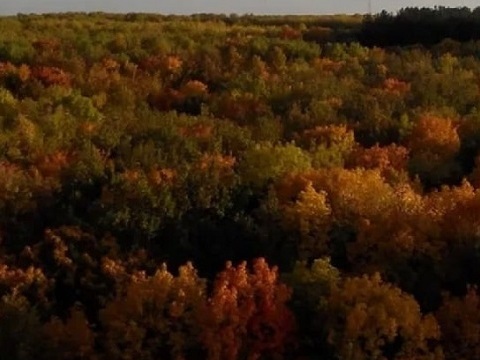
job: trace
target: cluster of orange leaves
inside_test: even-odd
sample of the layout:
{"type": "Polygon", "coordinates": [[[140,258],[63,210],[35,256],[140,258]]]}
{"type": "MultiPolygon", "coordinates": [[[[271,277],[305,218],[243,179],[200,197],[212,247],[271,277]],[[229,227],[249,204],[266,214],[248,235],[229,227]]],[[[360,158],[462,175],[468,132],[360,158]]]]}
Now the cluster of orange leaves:
{"type": "Polygon", "coordinates": [[[25,82],[30,79],[31,75],[31,70],[29,66],[25,64],[22,64],[18,67],[8,62],[4,63],[0,61],[0,78],[11,76],[15,76],[23,82],[25,82]]]}
{"type": "Polygon", "coordinates": [[[443,161],[451,158],[457,153],[460,148],[460,138],[457,131],[457,125],[453,119],[440,117],[430,114],[425,114],[419,118],[412,130],[408,140],[408,146],[413,156],[425,156],[427,161],[443,161]]]}
{"type": "Polygon", "coordinates": [[[37,300],[46,301],[45,295],[47,290],[51,284],[41,269],[31,266],[25,269],[11,267],[2,263],[0,266],[0,286],[4,293],[8,288],[8,291],[21,293],[34,291],[38,293],[39,299],[37,300]]]}
{"type": "Polygon", "coordinates": [[[148,172],[147,176],[150,183],[150,184],[157,185],[172,185],[175,180],[177,176],[177,172],[173,169],[165,168],[153,168],[148,172]]]}
{"type": "Polygon", "coordinates": [[[198,139],[210,139],[213,133],[213,127],[210,125],[198,123],[190,126],[179,127],[179,133],[181,136],[188,137],[192,137],[198,139]]]}
{"type": "Polygon", "coordinates": [[[301,38],[302,35],[300,31],[291,27],[287,25],[286,25],[282,27],[280,35],[280,38],[287,40],[293,40],[301,38]]]}
{"type": "Polygon", "coordinates": [[[217,154],[204,154],[201,158],[199,162],[199,168],[205,171],[209,171],[213,169],[217,169],[223,173],[231,173],[236,162],[236,158],[232,156],[217,154]]]}
{"type": "Polygon", "coordinates": [[[79,129],[82,134],[85,135],[92,135],[96,132],[97,126],[98,125],[93,122],[89,121],[84,121],[79,125],[79,129]]]}
{"type": "Polygon", "coordinates": [[[228,118],[237,121],[241,124],[245,122],[248,117],[259,117],[268,113],[268,107],[259,99],[252,94],[247,93],[237,97],[231,96],[224,96],[219,100],[218,109],[216,115],[221,118],[228,118]]]}
{"type": "Polygon", "coordinates": [[[56,67],[48,66],[37,66],[31,69],[32,76],[41,82],[45,86],[52,86],[56,85],[59,86],[70,87],[72,80],[70,75],[61,69],[56,67]]]}
{"type": "Polygon", "coordinates": [[[177,71],[182,67],[183,63],[182,59],[179,57],[174,55],[164,56],[156,55],[152,55],[142,60],[139,65],[141,69],[147,72],[151,72],[151,73],[163,70],[167,70],[168,72],[173,73],[177,71]]]}
{"type": "Polygon", "coordinates": [[[245,262],[236,267],[228,263],[226,269],[216,278],[212,297],[207,301],[207,305],[202,322],[205,327],[202,332],[201,338],[204,345],[208,350],[208,360],[232,360],[240,358],[255,360],[261,358],[262,354],[282,354],[284,348],[293,332],[295,324],[293,315],[286,305],[291,295],[290,290],[284,285],[278,283],[278,273],[276,268],[270,268],[263,258],[253,262],[253,273],[249,273],[245,262]]]}
{"type": "Polygon", "coordinates": [[[187,97],[201,96],[208,93],[208,89],[207,85],[202,82],[198,80],[190,80],[184,84],[181,88],[180,90],[182,94],[183,95],[187,97]]]}
{"type": "Polygon", "coordinates": [[[143,191],[138,189],[150,189],[148,190],[156,194],[156,191],[171,187],[175,184],[178,174],[175,169],[167,168],[162,168],[154,166],[148,169],[134,168],[126,169],[119,175],[118,180],[119,180],[115,185],[105,186],[102,189],[100,200],[104,205],[112,205],[127,200],[144,201],[137,198],[143,196],[143,191]]]}
{"type": "Polygon", "coordinates": [[[404,95],[404,94],[409,92],[411,85],[403,81],[399,80],[395,78],[388,78],[384,81],[383,85],[383,89],[388,93],[395,95],[404,95]]]}
{"type": "Polygon", "coordinates": [[[293,314],[288,309],[286,304],[290,297],[290,290],[279,282],[277,269],[269,267],[264,259],[255,260],[251,273],[244,262],[237,267],[229,265],[216,279],[209,297],[205,281],[199,278],[193,266],[189,264],[180,268],[178,276],[173,276],[164,266],[151,277],[142,272],[137,272],[132,275],[124,288],[119,290],[116,298],[109,303],[101,313],[101,320],[106,332],[102,335],[105,342],[108,354],[115,358],[127,358],[140,357],[144,359],[154,359],[156,354],[164,354],[174,359],[183,359],[204,353],[203,358],[211,360],[259,359],[262,354],[282,353],[295,329],[293,314]]]}
{"type": "Polygon", "coordinates": [[[386,146],[382,147],[378,145],[369,148],[357,147],[351,153],[347,161],[347,165],[350,167],[358,167],[366,169],[379,169],[381,173],[384,177],[389,178],[396,173],[408,170],[407,168],[409,157],[409,152],[407,148],[394,144],[386,146]]]}
{"type": "Polygon", "coordinates": [[[75,157],[74,154],[59,150],[51,154],[46,155],[42,155],[37,158],[35,162],[37,168],[44,177],[51,177],[55,178],[58,177],[62,170],[70,166],[75,157]]]}
{"type": "Polygon", "coordinates": [[[208,95],[208,86],[202,82],[198,80],[189,80],[178,89],[166,88],[162,89],[151,94],[149,99],[150,105],[161,111],[167,111],[171,110],[175,106],[181,105],[185,100],[189,98],[202,97],[208,95]]]}

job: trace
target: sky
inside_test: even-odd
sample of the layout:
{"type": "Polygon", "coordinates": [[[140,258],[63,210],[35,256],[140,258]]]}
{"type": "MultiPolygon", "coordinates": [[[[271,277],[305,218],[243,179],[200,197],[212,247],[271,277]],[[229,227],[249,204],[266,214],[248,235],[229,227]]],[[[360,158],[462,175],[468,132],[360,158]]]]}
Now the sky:
{"type": "MultiPolygon", "coordinates": [[[[20,13],[44,13],[78,11],[131,12],[147,12],[169,14],[217,13],[228,14],[233,13],[242,14],[246,13],[263,14],[310,14],[367,13],[369,0],[0,0],[0,15],[10,15],[20,13]]],[[[431,7],[436,5],[453,7],[462,6],[475,7],[480,5],[478,0],[451,1],[447,0],[371,0],[373,12],[378,12],[384,9],[388,11],[395,11],[406,6],[431,7]]]]}

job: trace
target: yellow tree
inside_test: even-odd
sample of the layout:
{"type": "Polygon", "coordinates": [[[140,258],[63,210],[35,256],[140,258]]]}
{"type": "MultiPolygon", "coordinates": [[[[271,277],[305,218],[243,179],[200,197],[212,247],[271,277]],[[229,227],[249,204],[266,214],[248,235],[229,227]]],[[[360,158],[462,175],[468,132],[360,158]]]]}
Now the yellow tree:
{"type": "Polygon", "coordinates": [[[332,224],[332,212],[327,200],[327,194],[323,191],[316,192],[310,181],[305,189],[301,191],[296,202],[292,204],[287,204],[283,206],[283,214],[285,221],[284,225],[288,228],[298,233],[300,237],[300,241],[298,245],[299,256],[303,259],[308,258],[315,254],[315,256],[328,255],[329,243],[328,233],[332,224]]]}
{"type": "Polygon", "coordinates": [[[408,139],[408,147],[411,152],[410,170],[415,174],[418,174],[423,181],[428,185],[438,185],[454,176],[458,170],[455,165],[454,159],[460,148],[460,140],[454,120],[448,118],[444,118],[430,114],[425,114],[416,122],[408,139]]]}
{"type": "Polygon", "coordinates": [[[119,291],[114,299],[100,312],[101,323],[105,330],[103,339],[107,357],[117,359],[131,359],[135,358],[148,360],[161,358],[184,359],[191,352],[198,351],[199,330],[197,319],[198,312],[206,300],[206,283],[200,279],[192,265],[188,264],[179,269],[179,275],[175,277],[164,266],[152,276],[148,276],[143,272],[135,273],[131,278],[125,289],[119,291]]]}
{"type": "Polygon", "coordinates": [[[341,358],[346,360],[415,359],[443,359],[441,351],[430,348],[429,342],[440,338],[440,330],[435,318],[431,315],[423,316],[417,303],[414,298],[393,285],[382,281],[380,275],[376,274],[370,277],[366,276],[346,279],[339,285],[333,288],[328,301],[329,310],[327,322],[330,330],[329,341],[341,358]]]}
{"type": "Polygon", "coordinates": [[[379,169],[369,170],[358,168],[353,170],[337,169],[310,171],[284,177],[276,186],[278,199],[285,226],[299,234],[298,247],[303,258],[314,258],[333,254],[326,251],[343,251],[350,265],[363,271],[376,270],[384,270],[381,265],[388,265],[391,260],[391,256],[412,248],[412,239],[403,236],[404,230],[400,218],[406,219],[415,209],[418,197],[409,185],[393,186],[387,183],[380,173],[379,169]],[[343,240],[352,230],[356,236],[349,241],[343,240]]]}

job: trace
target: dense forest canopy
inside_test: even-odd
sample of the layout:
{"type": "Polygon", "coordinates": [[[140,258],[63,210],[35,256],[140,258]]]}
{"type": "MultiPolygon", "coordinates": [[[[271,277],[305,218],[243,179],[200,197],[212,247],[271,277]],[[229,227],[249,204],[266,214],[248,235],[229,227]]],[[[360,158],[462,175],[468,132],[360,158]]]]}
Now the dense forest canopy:
{"type": "Polygon", "coordinates": [[[368,18],[364,23],[360,38],[364,44],[381,46],[404,45],[415,44],[419,43],[429,45],[436,44],[447,38],[461,41],[478,40],[480,37],[480,7],[472,9],[466,7],[460,8],[452,8],[438,7],[434,9],[428,8],[406,8],[401,10],[395,14],[384,12],[368,18]]]}
{"type": "Polygon", "coordinates": [[[479,9],[404,9],[396,15],[385,13],[372,16],[248,16],[200,14],[192,16],[85,13],[11,16],[0,18],[0,332],[0,360],[77,359],[206,359],[210,360],[291,359],[361,360],[390,359],[480,359],[480,154],[480,68],[479,9]]]}

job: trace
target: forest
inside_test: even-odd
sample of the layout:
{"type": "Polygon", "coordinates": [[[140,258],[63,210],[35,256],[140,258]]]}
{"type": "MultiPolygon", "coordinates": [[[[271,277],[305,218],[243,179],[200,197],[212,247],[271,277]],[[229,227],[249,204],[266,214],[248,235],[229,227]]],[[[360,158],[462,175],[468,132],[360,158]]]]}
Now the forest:
{"type": "Polygon", "coordinates": [[[480,359],[480,42],[480,8],[441,8],[427,9],[407,8],[396,14],[317,16],[302,16],[109,14],[105,13],[21,14],[0,19],[0,360],[474,360],[480,359]]]}

